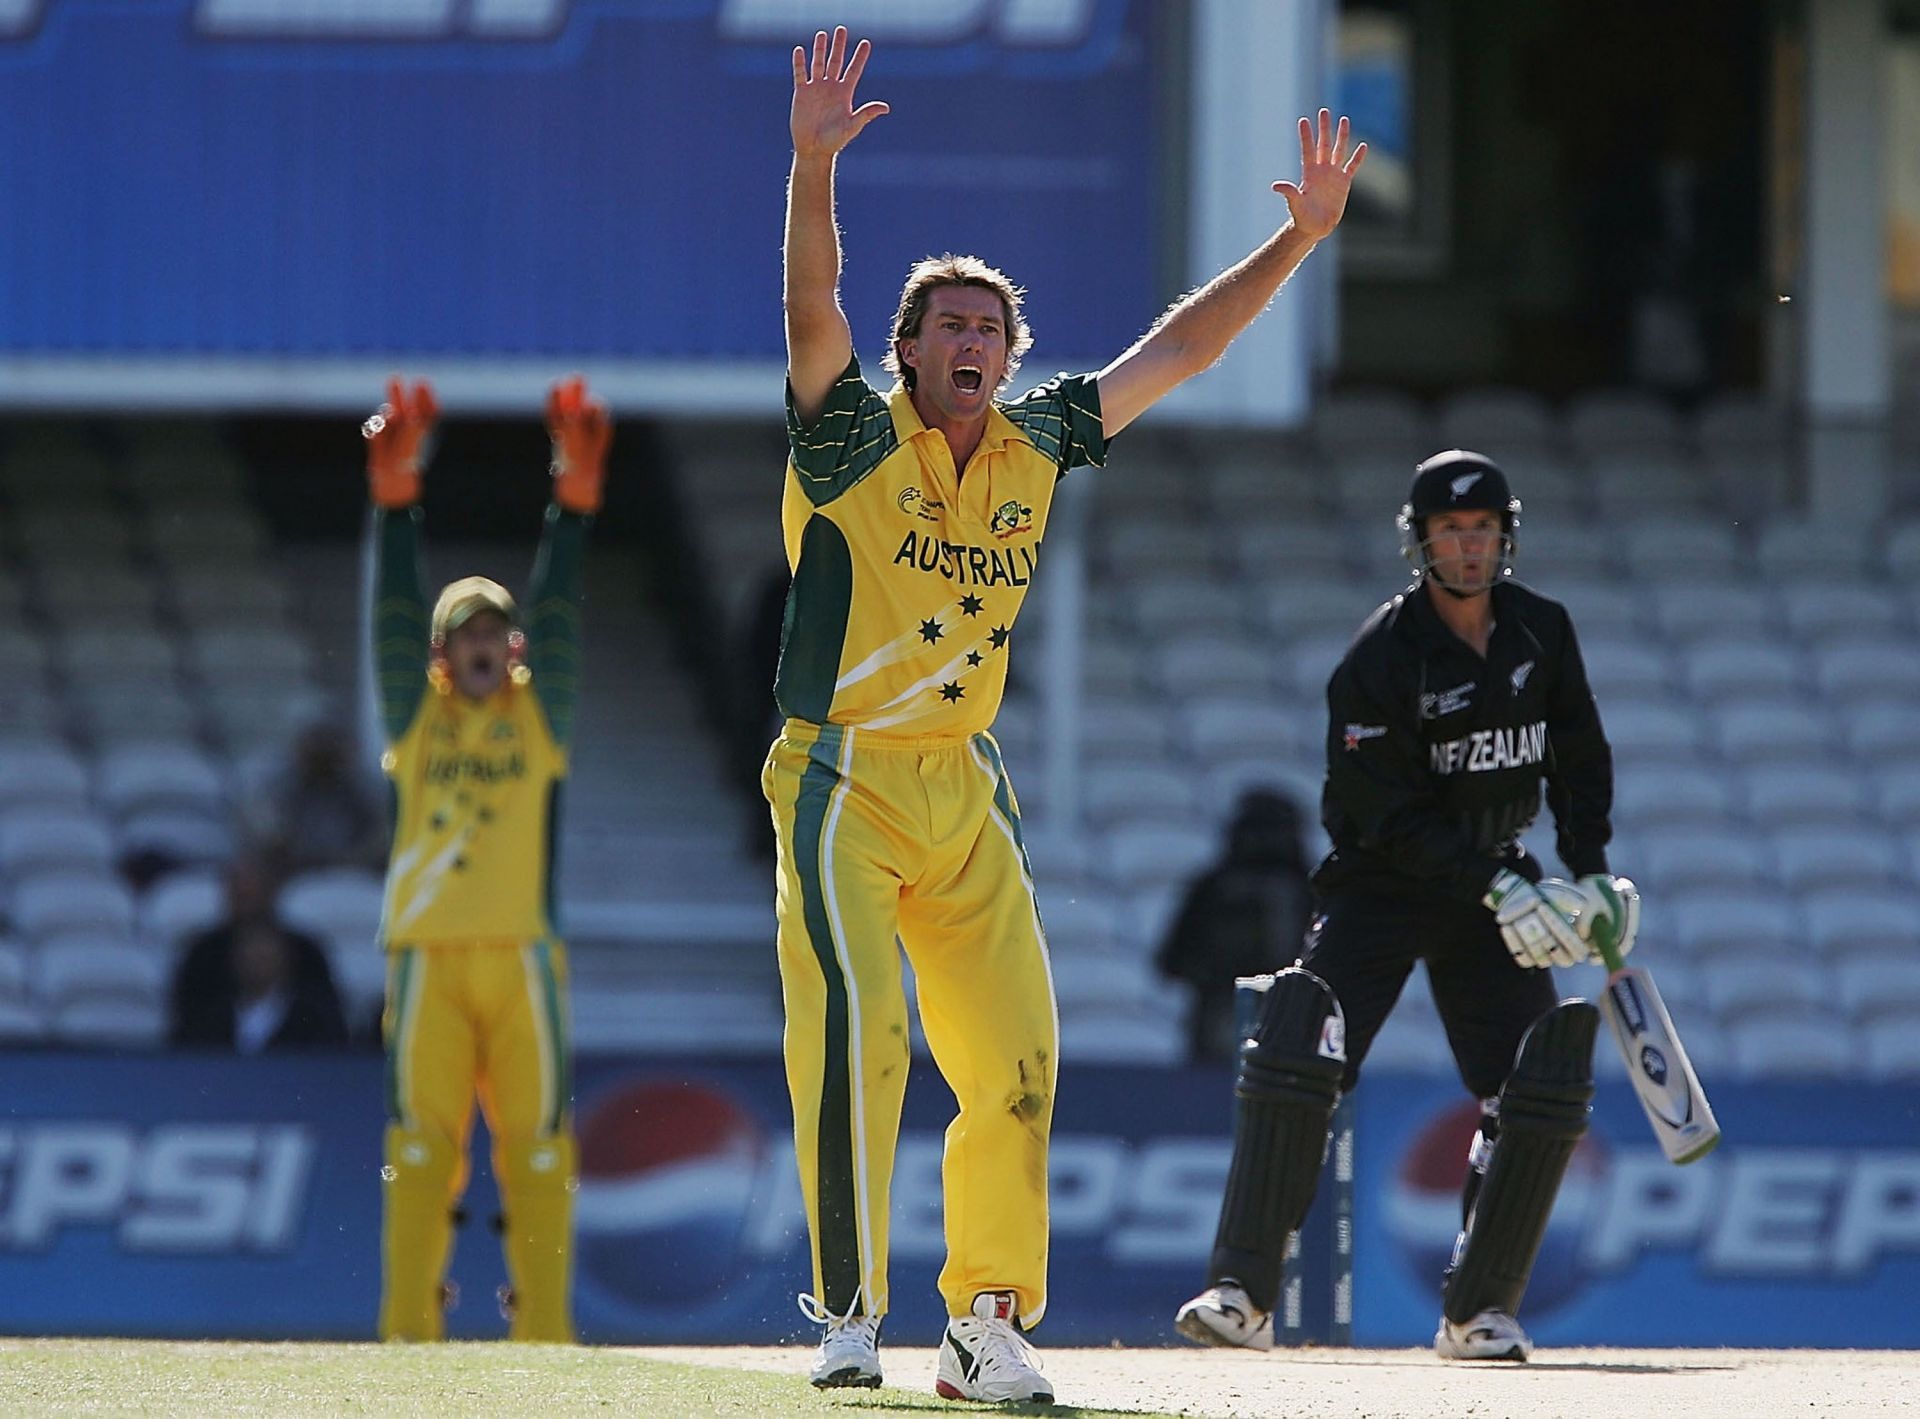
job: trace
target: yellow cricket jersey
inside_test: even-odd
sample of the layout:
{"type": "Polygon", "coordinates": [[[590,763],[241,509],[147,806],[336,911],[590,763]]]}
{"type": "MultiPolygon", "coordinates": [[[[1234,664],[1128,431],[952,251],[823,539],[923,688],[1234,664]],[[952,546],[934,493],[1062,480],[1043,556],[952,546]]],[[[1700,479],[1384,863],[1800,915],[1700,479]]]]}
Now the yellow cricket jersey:
{"type": "Polygon", "coordinates": [[[506,685],[482,703],[429,684],[406,731],[388,748],[381,762],[396,792],[394,845],[386,885],[381,938],[390,947],[448,941],[527,941],[553,936],[551,889],[557,791],[567,772],[567,751],[555,740],[530,676],[519,668],[506,685]]]}
{"type": "Polygon", "coordinates": [[[989,412],[985,435],[960,478],[943,434],[922,424],[904,388],[882,398],[863,377],[856,356],[837,382],[819,419],[803,427],[788,400],[790,454],[783,504],[783,527],[793,583],[786,608],[775,698],[787,717],[908,736],[965,736],[990,727],[1003,695],[1010,635],[1036,568],[1056,482],[1072,466],[1103,464],[1106,449],[1095,378],[1065,374],[989,412]]]}

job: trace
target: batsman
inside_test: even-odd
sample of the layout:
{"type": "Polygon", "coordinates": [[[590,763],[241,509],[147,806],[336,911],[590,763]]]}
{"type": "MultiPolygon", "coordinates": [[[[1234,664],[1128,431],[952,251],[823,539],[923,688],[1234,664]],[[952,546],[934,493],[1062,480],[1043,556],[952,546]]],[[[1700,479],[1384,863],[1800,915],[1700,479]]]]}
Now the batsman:
{"type": "Polygon", "coordinates": [[[365,424],[376,555],[373,642],[396,819],[380,934],[389,959],[383,1031],[387,1051],[381,1340],[430,1341],[444,1337],[445,1281],[458,1207],[467,1182],[469,1138],[476,1099],[487,1116],[503,1210],[499,1223],[509,1280],[500,1297],[515,1341],[570,1343],[571,1222],[578,1161],[571,1128],[566,951],[554,928],[554,845],[577,689],[582,565],[587,528],[599,507],[611,427],[606,409],[575,378],[554,387],[546,409],[554,480],[524,616],[506,587],[475,575],[447,584],[429,610],[423,591],[421,487],[425,445],[438,414],[430,386],[393,381],[387,402],[365,424]]]}
{"type": "Polygon", "coordinates": [[[1638,892],[1608,869],[1613,762],[1567,610],[1510,578],[1522,507],[1501,469],[1481,454],[1451,449],[1419,464],[1397,522],[1414,581],[1366,619],[1328,684],[1329,722],[1322,816],[1333,847],[1312,878],[1318,904],[1299,964],[1269,979],[1255,1033],[1241,1043],[1236,1088],[1235,1145],[1205,1289],[1177,1311],[1177,1330],[1202,1344],[1267,1348],[1287,1237],[1304,1219],[1317,1185],[1336,1099],[1349,1088],[1416,962],[1423,961],[1461,1079],[1481,1105],[1481,1121],[1467,1158],[1460,1230],[1446,1274],[1435,1351],[1445,1360],[1527,1360],[1533,1345],[1516,1318],[1568,1159],[1588,1125],[1597,1012],[1588,1002],[1559,1001],[1549,967],[1586,961],[1591,922],[1605,918],[1624,953],[1638,922],[1638,892]],[[1519,840],[1539,812],[1543,787],[1557,827],[1557,852],[1576,881],[1547,877],[1519,840]]]}

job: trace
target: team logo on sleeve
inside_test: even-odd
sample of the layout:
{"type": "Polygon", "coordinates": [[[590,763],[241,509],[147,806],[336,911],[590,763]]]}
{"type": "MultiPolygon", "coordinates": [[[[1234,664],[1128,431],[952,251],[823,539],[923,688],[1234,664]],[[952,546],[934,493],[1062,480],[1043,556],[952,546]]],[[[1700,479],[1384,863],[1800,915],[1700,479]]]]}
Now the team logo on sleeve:
{"type": "Polygon", "coordinates": [[[1033,509],[1015,499],[1010,499],[997,508],[990,522],[990,529],[996,537],[1004,539],[1033,530],[1033,509]]]}
{"type": "Polygon", "coordinates": [[[1371,725],[1356,723],[1347,723],[1343,737],[1343,744],[1346,751],[1355,752],[1363,741],[1384,736],[1387,732],[1385,725],[1371,725]]]}

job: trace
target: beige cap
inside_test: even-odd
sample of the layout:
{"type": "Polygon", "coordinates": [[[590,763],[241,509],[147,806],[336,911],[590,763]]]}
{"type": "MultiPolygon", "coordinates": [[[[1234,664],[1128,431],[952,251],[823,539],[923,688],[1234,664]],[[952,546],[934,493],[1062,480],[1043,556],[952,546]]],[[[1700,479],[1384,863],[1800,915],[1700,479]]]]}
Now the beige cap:
{"type": "Polygon", "coordinates": [[[439,595],[432,612],[431,635],[439,642],[478,612],[491,611],[503,616],[510,625],[519,625],[519,615],[516,601],[502,585],[486,577],[470,576],[449,583],[439,595]]]}

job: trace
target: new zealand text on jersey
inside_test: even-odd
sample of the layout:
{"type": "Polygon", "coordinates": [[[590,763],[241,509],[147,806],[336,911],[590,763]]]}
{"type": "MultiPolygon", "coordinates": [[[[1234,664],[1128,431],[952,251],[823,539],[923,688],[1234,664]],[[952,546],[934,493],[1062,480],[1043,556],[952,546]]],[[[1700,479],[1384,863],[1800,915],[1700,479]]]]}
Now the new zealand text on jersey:
{"type": "Polygon", "coordinates": [[[1534,764],[1543,761],[1546,755],[1547,727],[1544,720],[1528,725],[1474,731],[1467,736],[1430,745],[1430,766],[1434,773],[1482,772],[1534,764]]]}
{"type": "Polygon", "coordinates": [[[960,585],[985,586],[1000,585],[1027,586],[1034,571],[1039,544],[1009,548],[990,548],[949,542],[909,531],[892,561],[896,565],[904,563],[923,572],[937,574],[960,585]]]}

